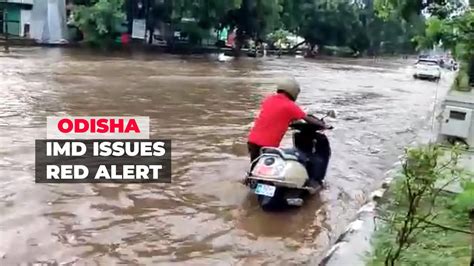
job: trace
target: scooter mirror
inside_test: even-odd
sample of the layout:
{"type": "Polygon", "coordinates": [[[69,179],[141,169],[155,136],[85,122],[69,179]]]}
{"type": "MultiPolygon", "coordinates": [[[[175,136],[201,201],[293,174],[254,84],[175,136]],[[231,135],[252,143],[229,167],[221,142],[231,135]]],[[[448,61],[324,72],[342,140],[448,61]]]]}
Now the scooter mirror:
{"type": "Polygon", "coordinates": [[[336,118],[336,114],[335,110],[331,110],[329,111],[328,111],[326,115],[327,117],[336,118]]]}

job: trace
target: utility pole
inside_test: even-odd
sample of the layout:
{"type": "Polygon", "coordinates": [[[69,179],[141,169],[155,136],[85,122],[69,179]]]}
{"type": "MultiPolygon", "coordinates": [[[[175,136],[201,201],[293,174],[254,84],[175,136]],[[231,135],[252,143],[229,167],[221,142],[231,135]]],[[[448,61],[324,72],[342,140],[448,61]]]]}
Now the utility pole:
{"type": "Polygon", "coordinates": [[[151,23],[151,11],[150,13],[151,4],[150,0],[146,0],[144,5],[145,11],[145,43],[151,44],[153,40],[153,29],[151,23]]]}

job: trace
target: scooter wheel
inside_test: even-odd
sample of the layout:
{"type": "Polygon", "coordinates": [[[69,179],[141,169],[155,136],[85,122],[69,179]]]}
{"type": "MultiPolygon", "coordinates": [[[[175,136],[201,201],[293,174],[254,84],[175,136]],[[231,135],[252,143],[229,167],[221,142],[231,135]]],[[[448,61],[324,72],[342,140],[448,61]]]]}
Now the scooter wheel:
{"type": "Polygon", "coordinates": [[[268,209],[272,209],[272,208],[274,204],[272,201],[273,201],[273,198],[271,197],[259,195],[257,198],[258,200],[258,202],[261,208],[265,210],[268,209]]]}
{"type": "Polygon", "coordinates": [[[262,195],[258,195],[257,199],[260,206],[264,211],[269,211],[278,209],[283,207],[285,204],[283,197],[283,192],[281,189],[277,188],[273,197],[264,196],[262,195]]]}

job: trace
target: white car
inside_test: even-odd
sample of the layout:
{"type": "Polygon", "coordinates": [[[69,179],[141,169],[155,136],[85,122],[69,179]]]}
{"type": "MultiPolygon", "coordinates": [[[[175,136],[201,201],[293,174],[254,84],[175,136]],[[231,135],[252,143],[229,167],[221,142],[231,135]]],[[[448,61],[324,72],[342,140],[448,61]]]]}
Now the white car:
{"type": "Polygon", "coordinates": [[[419,79],[425,79],[438,81],[441,77],[441,70],[437,60],[429,59],[419,59],[417,63],[415,65],[415,70],[413,76],[414,78],[419,79]]]}

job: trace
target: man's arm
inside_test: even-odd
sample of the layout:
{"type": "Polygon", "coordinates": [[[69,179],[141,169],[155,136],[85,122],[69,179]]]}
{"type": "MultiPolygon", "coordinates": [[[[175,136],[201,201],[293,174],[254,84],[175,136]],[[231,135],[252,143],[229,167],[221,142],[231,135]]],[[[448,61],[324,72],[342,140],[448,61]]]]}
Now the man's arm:
{"type": "Polygon", "coordinates": [[[322,121],[318,119],[317,119],[314,117],[307,115],[302,119],[308,123],[324,128],[328,128],[328,126],[322,121]]]}
{"type": "Polygon", "coordinates": [[[300,107],[293,103],[289,106],[291,107],[289,110],[292,114],[293,119],[296,120],[302,119],[308,123],[315,125],[322,128],[331,129],[331,127],[329,127],[322,121],[312,116],[305,113],[300,107]]]}

